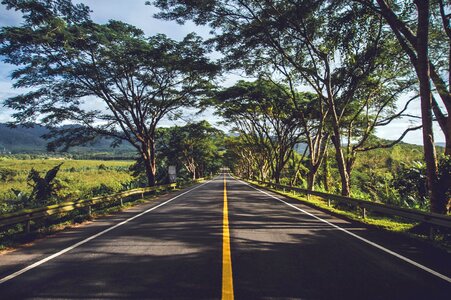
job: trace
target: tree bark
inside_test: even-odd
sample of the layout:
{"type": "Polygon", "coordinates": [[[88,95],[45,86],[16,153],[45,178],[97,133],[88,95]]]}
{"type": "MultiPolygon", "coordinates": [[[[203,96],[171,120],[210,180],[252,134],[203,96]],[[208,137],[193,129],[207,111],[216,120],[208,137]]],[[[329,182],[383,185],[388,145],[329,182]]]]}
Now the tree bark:
{"type": "Polygon", "coordinates": [[[307,188],[309,191],[313,191],[314,190],[314,186],[316,177],[316,171],[310,170],[307,175],[307,188]]]}
{"type": "Polygon", "coordinates": [[[155,167],[155,162],[152,162],[152,159],[149,157],[143,156],[144,165],[146,174],[146,177],[148,182],[148,186],[155,186],[156,182],[155,177],[155,171],[154,173],[155,167]]]}
{"type": "Polygon", "coordinates": [[[334,133],[335,133],[331,138],[333,145],[334,143],[336,160],[340,175],[341,181],[341,194],[344,196],[349,196],[350,194],[350,181],[346,167],[345,161],[343,153],[341,146],[340,136],[338,132],[335,131],[340,131],[334,129],[334,133]]]}
{"type": "Polygon", "coordinates": [[[323,185],[326,192],[329,192],[329,175],[330,177],[329,170],[328,159],[328,155],[327,148],[324,156],[323,167],[323,185]]]}
{"type": "Polygon", "coordinates": [[[446,125],[447,130],[445,132],[444,130],[445,138],[445,143],[446,141],[445,148],[445,155],[450,156],[451,156],[451,116],[447,116],[446,121],[446,125]]]}
{"type": "Polygon", "coordinates": [[[156,182],[156,160],[155,145],[153,141],[155,139],[148,139],[150,140],[146,143],[142,143],[140,151],[144,164],[145,171],[146,173],[146,177],[148,182],[148,186],[155,186],[156,182]]]}
{"type": "Polygon", "coordinates": [[[430,207],[431,212],[440,213],[446,213],[446,207],[447,201],[445,192],[445,188],[440,185],[436,153],[435,149],[432,122],[432,99],[430,79],[430,72],[428,54],[429,20],[429,9],[430,5],[429,0],[416,0],[415,3],[417,7],[418,14],[417,35],[417,43],[416,48],[418,60],[416,70],[420,85],[421,113],[422,117],[423,133],[424,154],[426,166],[427,181],[431,206],[430,207]]]}
{"type": "Polygon", "coordinates": [[[274,172],[273,176],[276,184],[280,184],[281,171],[279,167],[280,166],[276,166],[274,170],[274,172]]]}

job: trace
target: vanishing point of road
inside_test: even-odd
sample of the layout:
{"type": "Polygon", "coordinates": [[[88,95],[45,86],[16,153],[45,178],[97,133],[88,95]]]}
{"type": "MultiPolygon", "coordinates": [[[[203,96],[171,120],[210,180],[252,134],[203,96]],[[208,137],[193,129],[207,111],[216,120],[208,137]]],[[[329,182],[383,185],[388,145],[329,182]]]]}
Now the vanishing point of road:
{"type": "Polygon", "coordinates": [[[107,217],[100,218],[88,224],[63,231],[12,252],[0,256],[0,299],[188,299],[451,299],[451,255],[427,244],[397,234],[385,232],[348,221],[304,205],[297,201],[253,187],[228,175],[221,175],[210,181],[178,192],[164,195],[158,199],[107,217]]]}

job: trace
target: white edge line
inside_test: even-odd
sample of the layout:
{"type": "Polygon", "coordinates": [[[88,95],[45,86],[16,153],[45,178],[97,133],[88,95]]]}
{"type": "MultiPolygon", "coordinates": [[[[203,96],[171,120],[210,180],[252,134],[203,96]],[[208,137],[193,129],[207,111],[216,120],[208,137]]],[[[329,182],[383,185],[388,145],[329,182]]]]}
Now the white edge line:
{"type": "Polygon", "coordinates": [[[283,203],[314,218],[331,226],[364,242],[389,254],[398,258],[408,263],[425,271],[450,283],[451,283],[451,278],[444,275],[427,267],[408,258],[401,255],[382,246],[364,238],[358,235],[325,220],[319,217],[281,199],[249,184],[238,179],[238,181],[262,193],[283,203]]]}
{"type": "Polygon", "coordinates": [[[121,226],[135,219],[156,209],[188,193],[205,185],[212,181],[210,180],[202,184],[178,195],[162,203],[151,208],[132,217],[121,222],[98,233],[85,239],[70,246],[52,255],[38,261],[26,267],[7,276],[0,279],[0,285],[14,278],[19,276],[24,273],[41,265],[70,251],[80,246],[121,226]]]}

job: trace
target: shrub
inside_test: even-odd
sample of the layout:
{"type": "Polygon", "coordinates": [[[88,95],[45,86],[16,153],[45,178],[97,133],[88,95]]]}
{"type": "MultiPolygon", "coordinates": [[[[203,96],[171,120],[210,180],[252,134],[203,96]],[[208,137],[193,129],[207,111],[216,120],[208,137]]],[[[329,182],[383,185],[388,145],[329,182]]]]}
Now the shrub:
{"type": "Polygon", "coordinates": [[[6,182],[10,181],[14,179],[14,177],[18,175],[17,171],[14,170],[9,168],[0,168],[0,181],[2,182],[6,182]]]}

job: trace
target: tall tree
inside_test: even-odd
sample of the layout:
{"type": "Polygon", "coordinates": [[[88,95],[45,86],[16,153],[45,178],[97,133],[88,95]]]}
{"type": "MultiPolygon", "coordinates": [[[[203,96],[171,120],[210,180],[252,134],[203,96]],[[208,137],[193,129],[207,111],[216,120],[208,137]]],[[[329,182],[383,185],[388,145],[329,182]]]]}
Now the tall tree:
{"type": "Polygon", "coordinates": [[[89,17],[89,8],[82,4],[72,4],[70,0],[61,0],[4,1],[7,8],[22,11],[24,21],[21,27],[3,27],[0,33],[0,53],[6,62],[19,67],[12,75],[16,88],[34,88],[32,92],[6,99],[5,105],[17,111],[13,116],[15,120],[14,124],[41,123],[52,128],[50,148],[68,147],[88,142],[99,136],[113,137],[115,144],[125,141],[133,145],[142,157],[149,185],[154,185],[156,170],[155,139],[157,125],[167,114],[185,106],[194,105],[210,86],[210,80],[219,69],[206,57],[206,50],[200,38],[191,33],[178,43],[161,34],[147,38],[141,30],[119,21],[111,21],[104,25],[95,24],[89,17]],[[68,122],[79,126],[58,127],[62,122],[68,122]]]}
{"type": "Polygon", "coordinates": [[[245,178],[257,179],[264,181],[268,178],[270,166],[270,160],[267,152],[264,146],[260,141],[259,137],[251,133],[245,133],[237,128],[239,135],[228,137],[225,142],[226,151],[224,157],[224,163],[236,174],[245,178]]]}
{"type": "Polygon", "coordinates": [[[416,73],[419,83],[423,132],[423,141],[428,187],[431,204],[431,211],[439,213],[446,213],[446,207],[448,200],[446,193],[446,187],[451,185],[451,173],[440,176],[434,141],[432,113],[434,114],[445,136],[446,143],[445,150],[445,155],[451,155],[451,69],[451,33],[449,9],[449,4],[441,0],[436,1],[422,0],[396,1],[376,0],[354,0],[370,8],[384,19],[397,39],[401,47],[409,58],[416,73]],[[437,100],[431,93],[431,81],[433,84],[442,104],[441,106],[437,100]]]}
{"type": "Polygon", "coordinates": [[[163,10],[158,16],[165,19],[174,19],[180,22],[190,18],[197,24],[210,26],[217,31],[212,41],[216,43],[217,49],[223,52],[226,57],[225,61],[229,68],[244,68],[251,73],[271,63],[285,77],[290,73],[290,83],[299,86],[306,85],[317,93],[318,99],[326,109],[322,111],[327,117],[327,121],[341,180],[341,191],[343,195],[350,195],[350,180],[344,151],[342,131],[349,107],[356,104],[356,92],[373,71],[382,41],[386,38],[380,18],[371,13],[369,9],[361,5],[344,1],[307,0],[287,1],[212,1],[208,0],[192,2],[169,0],[159,0],[153,2],[163,10]]]}
{"type": "Polygon", "coordinates": [[[224,143],[224,133],[221,131],[212,127],[207,121],[201,121],[196,123],[190,123],[181,127],[176,126],[166,129],[166,136],[167,142],[159,150],[168,158],[168,163],[178,165],[183,165],[190,174],[193,180],[204,176],[208,173],[216,173],[222,165],[221,149],[224,143]]]}
{"type": "Polygon", "coordinates": [[[272,82],[261,79],[251,83],[242,81],[238,82],[235,86],[225,89],[216,95],[217,105],[221,116],[230,121],[240,126],[244,133],[250,136],[258,136],[261,144],[265,146],[269,157],[272,176],[275,181],[279,183],[282,173],[281,173],[288,161],[295,145],[299,142],[302,131],[299,125],[299,114],[293,107],[291,99],[276,86],[272,82]]]}

